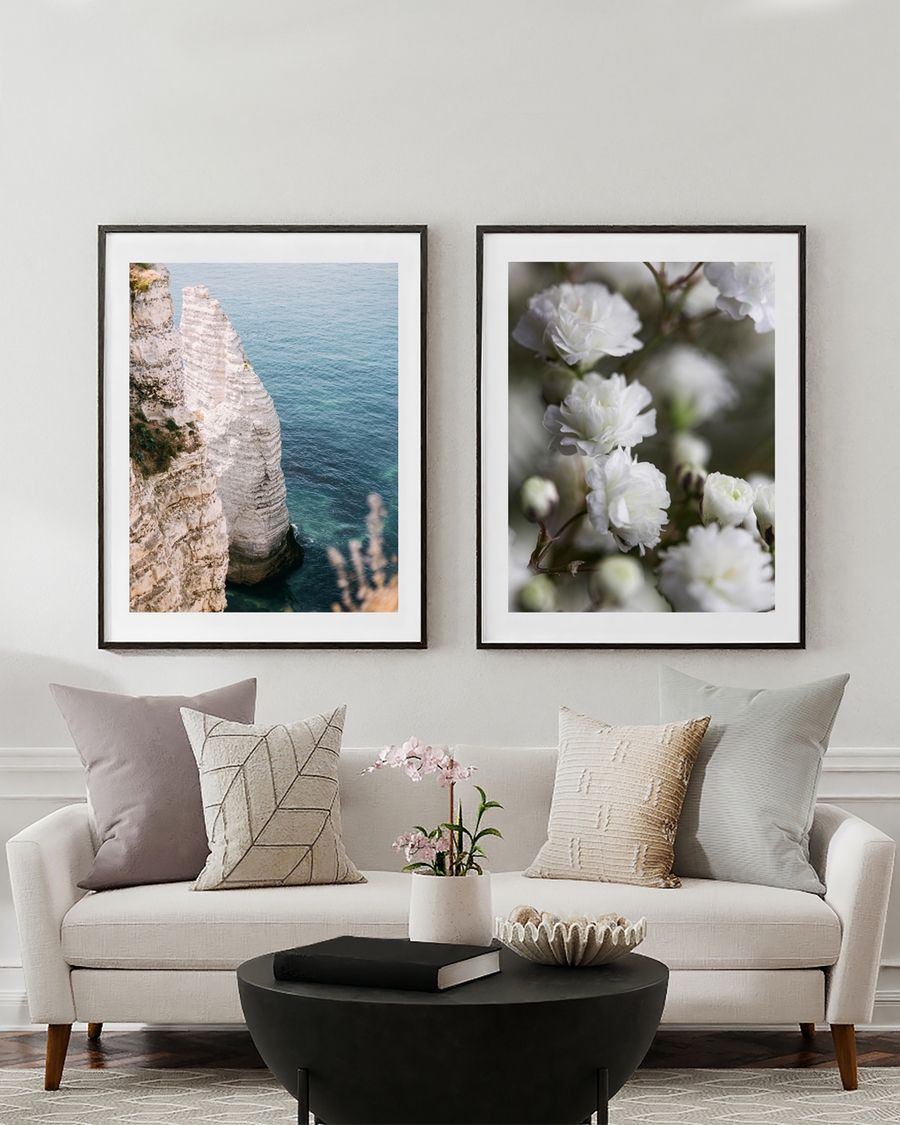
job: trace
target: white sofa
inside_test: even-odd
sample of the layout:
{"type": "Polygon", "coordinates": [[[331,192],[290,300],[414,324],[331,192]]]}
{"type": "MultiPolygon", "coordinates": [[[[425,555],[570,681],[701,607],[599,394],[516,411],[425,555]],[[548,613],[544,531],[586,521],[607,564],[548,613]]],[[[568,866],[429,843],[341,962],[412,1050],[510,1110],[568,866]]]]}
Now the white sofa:
{"type": "MultiPolygon", "coordinates": [[[[243,1023],[234,970],[242,961],[262,953],[343,933],[405,937],[410,879],[390,843],[415,823],[431,826],[446,818],[446,794],[431,778],[414,785],[397,771],[362,772],[376,752],[345,749],[340,760],[343,837],[349,854],[367,876],[366,884],[196,892],[185,882],[86,893],[75,885],[91,867],[96,845],[86,804],[74,805],[56,811],[8,841],[8,855],[32,1020],[49,1025],[46,1088],[58,1088],[72,1022],[87,1021],[89,1035],[99,1035],[102,1021],[174,1024],[243,1023]]],[[[672,971],[663,1023],[710,1025],[800,1025],[809,1036],[820,1021],[832,1025],[844,1088],[856,1088],[855,1026],[871,1020],[894,855],[894,842],[867,823],[832,805],[818,805],[810,839],[811,859],[828,891],[824,896],[753,885],[687,879],[679,890],[580,881],[527,879],[521,874],[545,840],[557,750],[463,747],[453,750],[458,761],[478,766],[474,780],[505,807],[491,819],[504,836],[487,842],[495,914],[504,916],[520,902],[562,914],[616,911],[633,919],[648,917],[648,936],[639,951],[666,963],[672,971]]],[[[465,804],[471,786],[456,788],[465,804]]]]}

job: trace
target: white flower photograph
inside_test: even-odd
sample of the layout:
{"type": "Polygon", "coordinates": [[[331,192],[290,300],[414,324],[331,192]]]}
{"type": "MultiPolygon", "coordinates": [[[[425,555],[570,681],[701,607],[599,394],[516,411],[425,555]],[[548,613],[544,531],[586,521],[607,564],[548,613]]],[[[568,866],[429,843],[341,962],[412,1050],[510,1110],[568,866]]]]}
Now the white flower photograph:
{"type": "Polygon", "coordinates": [[[593,229],[483,228],[480,234],[480,643],[484,645],[796,646],[802,642],[802,232],[799,228],[593,229]]]}

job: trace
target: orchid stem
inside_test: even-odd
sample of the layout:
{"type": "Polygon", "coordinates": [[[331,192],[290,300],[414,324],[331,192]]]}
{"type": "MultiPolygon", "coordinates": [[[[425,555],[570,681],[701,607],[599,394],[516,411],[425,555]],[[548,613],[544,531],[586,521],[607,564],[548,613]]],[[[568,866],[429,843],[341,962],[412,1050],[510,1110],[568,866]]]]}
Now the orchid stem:
{"type": "MultiPolygon", "coordinates": [[[[454,822],[454,783],[452,780],[449,785],[449,822],[452,826],[454,822]]],[[[451,829],[450,836],[448,875],[454,875],[454,857],[453,838],[454,834],[451,829]]],[[[451,757],[450,764],[450,768],[453,769],[455,763],[451,757]]]]}

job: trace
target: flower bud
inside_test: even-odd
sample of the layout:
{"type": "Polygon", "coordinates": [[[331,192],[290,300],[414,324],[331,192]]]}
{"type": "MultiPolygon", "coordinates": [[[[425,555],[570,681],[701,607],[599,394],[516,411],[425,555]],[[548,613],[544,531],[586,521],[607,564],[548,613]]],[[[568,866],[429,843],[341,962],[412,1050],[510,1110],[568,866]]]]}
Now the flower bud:
{"type": "Polygon", "coordinates": [[[760,535],[769,547],[774,546],[775,538],[775,487],[774,482],[761,485],[756,490],[753,502],[753,510],[755,514],[760,535]]]}
{"type": "Polygon", "coordinates": [[[606,599],[619,603],[627,603],[644,584],[644,573],[640,564],[635,558],[625,555],[607,556],[599,565],[595,577],[597,586],[606,599]]]}
{"type": "Polygon", "coordinates": [[[539,574],[533,577],[519,590],[518,599],[521,609],[527,612],[554,612],[557,607],[557,594],[556,587],[549,575],[539,574]]]}
{"type": "Polygon", "coordinates": [[[521,509],[527,518],[534,522],[546,520],[553,512],[559,501],[558,491],[553,481],[537,476],[531,476],[525,480],[520,489],[519,496],[519,501],[521,509]]]}
{"type": "Polygon", "coordinates": [[[706,470],[694,464],[685,463],[678,466],[675,473],[676,481],[688,496],[702,497],[707,477],[706,470]]]}
{"type": "Polygon", "coordinates": [[[732,527],[741,524],[748,514],[753,505],[754,493],[750,485],[743,479],[716,472],[709,474],[705,482],[701,507],[701,514],[704,525],[715,521],[724,527],[732,527]]]}

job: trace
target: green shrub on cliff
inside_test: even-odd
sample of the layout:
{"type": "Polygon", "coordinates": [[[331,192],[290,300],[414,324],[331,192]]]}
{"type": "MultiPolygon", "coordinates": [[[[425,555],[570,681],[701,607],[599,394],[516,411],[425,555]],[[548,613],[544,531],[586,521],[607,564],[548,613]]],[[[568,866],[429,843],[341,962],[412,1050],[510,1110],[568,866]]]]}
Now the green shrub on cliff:
{"type": "Polygon", "coordinates": [[[129,280],[132,299],[136,292],[146,292],[154,280],[160,280],[161,275],[153,269],[151,263],[131,263],[129,269],[129,280]]]}
{"type": "Polygon", "coordinates": [[[141,410],[130,413],[130,456],[136,467],[145,477],[166,471],[178,455],[195,447],[195,433],[192,426],[180,427],[171,417],[164,422],[148,420],[141,410]]]}

